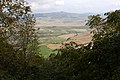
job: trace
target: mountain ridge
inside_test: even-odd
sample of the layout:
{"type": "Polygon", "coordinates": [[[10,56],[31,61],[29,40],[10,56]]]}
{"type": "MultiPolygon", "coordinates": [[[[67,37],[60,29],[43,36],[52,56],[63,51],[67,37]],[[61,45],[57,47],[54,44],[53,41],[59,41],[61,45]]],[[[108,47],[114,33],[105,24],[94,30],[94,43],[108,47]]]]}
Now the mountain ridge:
{"type": "Polygon", "coordinates": [[[62,12],[58,12],[44,13],[38,13],[34,14],[35,18],[40,19],[83,19],[81,20],[86,19],[88,18],[88,16],[96,14],[94,13],[72,13],[66,12],[60,11],[62,12]]]}

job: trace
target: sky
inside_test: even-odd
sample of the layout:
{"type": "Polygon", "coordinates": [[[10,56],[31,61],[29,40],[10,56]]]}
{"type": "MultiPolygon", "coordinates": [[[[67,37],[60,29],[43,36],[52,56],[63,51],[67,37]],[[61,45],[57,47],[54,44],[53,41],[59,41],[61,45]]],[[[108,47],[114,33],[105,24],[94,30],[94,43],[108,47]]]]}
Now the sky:
{"type": "Polygon", "coordinates": [[[120,9],[120,0],[27,0],[27,1],[31,7],[32,8],[32,12],[35,13],[42,13],[57,12],[64,11],[64,12],[79,13],[103,13],[116,10],[116,9],[120,9]]]}

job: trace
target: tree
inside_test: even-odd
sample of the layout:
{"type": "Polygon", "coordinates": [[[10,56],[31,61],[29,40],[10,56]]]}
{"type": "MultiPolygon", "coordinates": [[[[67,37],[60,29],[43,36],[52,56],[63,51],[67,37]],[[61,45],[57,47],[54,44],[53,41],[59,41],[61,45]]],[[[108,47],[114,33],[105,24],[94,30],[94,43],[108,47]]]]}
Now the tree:
{"type": "Polygon", "coordinates": [[[80,45],[68,44],[65,48],[61,49],[60,50],[58,54],[54,57],[52,57],[52,65],[57,65],[57,67],[53,66],[55,67],[52,74],[53,80],[57,80],[61,79],[66,80],[119,80],[120,78],[120,51],[119,53],[120,45],[120,10],[115,10],[117,11],[106,13],[104,18],[99,15],[96,15],[90,16],[87,24],[88,25],[90,26],[92,35],[93,35],[92,40],[88,45],[80,45]]]}
{"type": "Polygon", "coordinates": [[[40,64],[38,63],[42,63],[43,59],[39,56],[37,49],[38,49],[38,43],[37,39],[38,39],[37,35],[37,31],[35,27],[34,28],[35,22],[35,20],[31,12],[30,6],[28,6],[27,2],[26,2],[23,0],[0,0],[0,79],[3,80],[33,80],[33,77],[35,80],[38,78],[34,77],[39,74],[37,71],[39,72],[39,68],[40,64]]]}
{"type": "Polygon", "coordinates": [[[31,11],[30,6],[29,6],[26,4],[28,3],[23,0],[1,0],[0,3],[0,12],[1,10],[0,15],[0,39],[4,41],[5,41],[13,46],[16,51],[20,51],[21,52],[22,50],[22,54],[26,55],[30,53],[35,53],[35,52],[37,48],[37,33],[36,35],[34,24],[35,26],[35,19],[34,19],[32,14],[31,16],[31,11]]]}
{"type": "MultiPolygon", "coordinates": [[[[104,70],[103,74],[104,72],[104,75],[108,76],[107,79],[111,80],[114,75],[113,73],[115,69],[116,72],[116,69],[119,70],[119,69],[117,69],[118,67],[119,68],[120,64],[119,65],[120,57],[119,49],[120,47],[120,38],[119,40],[120,34],[120,10],[117,10],[113,12],[105,13],[106,18],[105,16],[105,18],[101,18],[101,22],[103,22],[98,25],[95,25],[95,27],[100,27],[100,32],[96,33],[93,34],[93,45],[92,49],[96,54],[96,58],[99,59],[95,61],[95,63],[99,63],[99,68],[103,69],[104,70]]],[[[96,19],[92,16],[90,19],[88,24],[89,24],[89,26],[91,27],[92,25],[90,24],[89,23],[92,23],[92,17],[95,21],[93,23],[96,21],[98,20],[96,19]]],[[[118,75],[120,74],[115,74],[118,75]]],[[[96,17],[98,17],[97,15],[96,17]]]]}

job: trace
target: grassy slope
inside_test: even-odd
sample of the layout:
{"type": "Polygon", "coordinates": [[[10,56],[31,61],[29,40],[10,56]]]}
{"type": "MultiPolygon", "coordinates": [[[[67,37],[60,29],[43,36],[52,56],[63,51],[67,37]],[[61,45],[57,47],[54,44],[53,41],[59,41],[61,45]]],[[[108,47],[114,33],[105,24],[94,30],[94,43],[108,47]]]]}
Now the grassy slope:
{"type": "Polygon", "coordinates": [[[57,51],[55,51],[46,47],[47,46],[43,45],[39,47],[40,52],[45,58],[49,57],[51,53],[57,53],[57,51]]]}

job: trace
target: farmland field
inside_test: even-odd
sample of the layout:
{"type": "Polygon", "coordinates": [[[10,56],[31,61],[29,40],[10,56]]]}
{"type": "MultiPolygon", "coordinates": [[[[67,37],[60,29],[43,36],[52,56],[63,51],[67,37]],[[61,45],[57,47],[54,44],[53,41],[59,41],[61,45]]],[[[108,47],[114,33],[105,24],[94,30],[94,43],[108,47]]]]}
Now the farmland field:
{"type": "Polygon", "coordinates": [[[56,49],[62,48],[61,47],[63,42],[64,43],[68,43],[72,41],[78,43],[76,44],[81,44],[88,43],[91,39],[91,35],[90,37],[88,26],[85,26],[85,21],[83,20],[58,20],[52,19],[54,20],[44,19],[39,19],[41,20],[37,20],[36,23],[36,27],[39,27],[40,28],[39,33],[39,40],[40,50],[41,54],[45,57],[47,57],[52,53],[57,53],[53,51],[56,49]]]}

